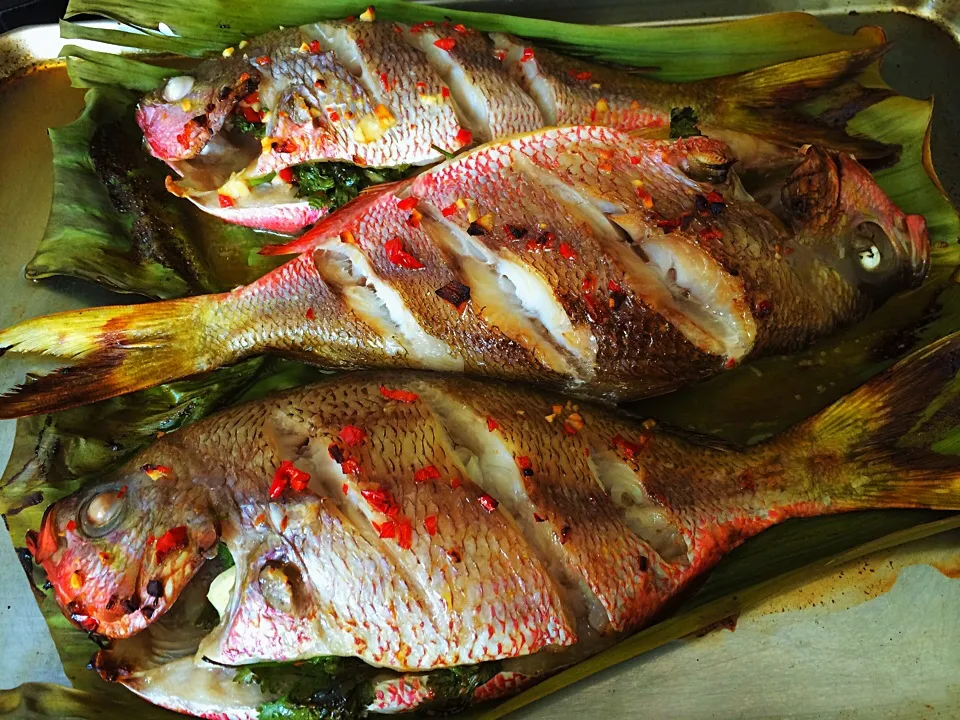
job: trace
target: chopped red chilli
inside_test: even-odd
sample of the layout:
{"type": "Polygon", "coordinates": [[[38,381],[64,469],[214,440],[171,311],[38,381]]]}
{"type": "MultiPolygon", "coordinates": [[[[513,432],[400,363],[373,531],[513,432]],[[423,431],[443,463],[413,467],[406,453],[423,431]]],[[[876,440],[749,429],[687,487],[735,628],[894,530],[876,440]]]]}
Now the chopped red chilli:
{"type": "Polygon", "coordinates": [[[471,295],[470,288],[456,280],[452,280],[445,285],[435,291],[435,295],[448,302],[456,308],[458,312],[462,313],[470,299],[471,295]]]}
{"type": "Polygon", "coordinates": [[[461,479],[457,476],[455,476],[451,478],[451,486],[454,490],[455,489],[459,488],[461,485],[461,479]]]}
{"type": "Polygon", "coordinates": [[[558,249],[561,256],[565,258],[566,260],[573,261],[577,259],[578,255],[574,248],[567,243],[561,243],[558,249]]]}
{"type": "Polygon", "coordinates": [[[308,49],[313,53],[319,53],[321,50],[321,46],[319,40],[313,40],[308,44],[308,49]]]}
{"type": "Polygon", "coordinates": [[[441,89],[441,94],[442,98],[449,98],[450,96],[450,91],[448,87],[444,86],[441,89]]]}
{"type": "Polygon", "coordinates": [[[397,206],[399,210],[405,211],[413,209],[417,204],[419,199],[414,196],[408,196],[408,197],[398,201],[397,206]]]}
{"type": "Polygon", "coordinates": [[[269,56],[263,55],[265,56],[260,56],[255,59],[255,61],[258,65],[263,66],[269,64],[270,60],[269,56]]]}
{"type": "Polygon", "coordinates": [[[716,228],[704,228],[699,231],[698,236],[700,240],[708,242],[720,240],[724,237],[722,231],[716,228]]]}
{"type": "Polygon", "coordinates": [[[305,316],[307,320],[314,320],[315,318],[315,313],[314,308],[311,307],[306,310],[305,316]]]}
{"type": "Polygon", "coordinates": [[[72,519],[67,522],[66,526],[66,530],[71,532],[76,530],[77,524],[75,520],[72,519]]]}
{"type": "Polygon", "coordinates": [[[386,242],[385,247],[388,259],[394,264],[409,269],[421,269],[425,267],[417,258],[403,249],[401,239],[397,237],[386,242]]]}
{"type": "Polygon", "coordinates": [[[341,470],[344,474],[351,475],[359,475],[361,472],[361,467],[359,461],[351,457],[345,459],[341,464],[341,470]]]}
{"type": "Polygon", "coordinates": [[[520,62],[526,62],[534,58],[534,52],[532,48],[526,47],[523,50],[520,60],[520,62]]]}
{"type": "Polygon", "coordinates": [[[396,533],[396,523],[392,521],[387,521],[381,524],[373,523],[373,526],[381,539],[390,539],[395,537],[396,533]]]}
{"type": "Polygon", "coordinates": [[[516,458],[516,461],[521,470],[523,475],[528,477],[533,476],[534,473],[530,459],[528,456],[520,456],[516,458]]]}
{"type": "Polygon", "coordinates": [[[461,146],[470,144],[473,140],[473,136],[471,131],[464,128],[460,128],[457,133],[456,138],[457,141],[461,146]]]}
{"type": "Polygon", "coordinates": [[[487,427],[489,432],[492,432],[499,428],[499,423],[492,416],[488,416],[486,420],[487,427]]]}
{"type": "Polygon", "coordinates": [[[291,185],[294,181],[294,176],[292,168],[286,167],[277,172],[277,176],[284,182],[291,185]]]}
{"type": "Polygon", "coordinates": [[[366,440],[367,434],[363,429],[348,424],[343,427],[339,434],[339,438],[348,446],[356,446],[360,445],[366,440]]]}
{"type": "Polygon", "coordinates": [[[441,38],[435,41],[434,45],[439,48],[446,51],[450,51],[455,47],[456,43],[455,39],[450,37],[445,38],[441,38]]]}
{"type": "Polygon", "coordinates": [[[419,469],[414,474],[414,483],[422,483],[438,479],[441,477],[439,470],[437,469],[435,465],[429,465],[419,469]]]}
{"type": "Polygon", "coordinates": [[[157,564],[161,563],[168,556],[173,552],[180,550],[186,547],[188,539],[187,526],[178,526],[169,530],[156,540],[155,551],[157,564]]]}
{"type": "Polygon", "coordinates": [[[128,489],[128,485],[123,485],[117,493],[116,497],[121,500],[126,494],[128,489]]]}
{"type": "Polygon", "coordinates": [[[404,549],[410,549],[412,542],[412,523],[406,518],[402,518],[397,521],[397,544],[404,549]]]}
{"type": "Polygon", "coordinates": [[[450,217],[457,213],[458,209],[455,203],[454,203],[442,209],[442,215],[445,217],[450,217]]]}
{"type": "Polygon", "coordinates": [[[381,385],[379,389],[380,394],[385,398],[389,400],[396,400],[402,402],[411,403],[417,400],[419,396],[415,393],[403,390],[395,389],[390,389],[385,386],[381,385]]]}
{"type": "Polygon", "coordinates": [[[430,515],[425,517],[423,523],[425,529],[430,536],[436,536],[438,529],[438,523],[436,515],[430,515]]]}
{"type": "Polygon", "coordinates": [[[227,195],[223,194],[218,194],[218,203],[221,208],[228,208],[233,207],[235,203],[233,198],[227,195]]]}
{"type": "Polygon", "coordinates": [[[380,79],[385,91],[389,92],[391,88],[390,87],[390,83],[386,72],[381,72],[379,75],[380,79]]]}
{"type": "Polygon", "coordinates": [[[170,468],[164,465],[144,464],[140,469],[152,480],[157,480],[167,475],[171,472],[170,468]]]}
{"type": "Polygon", "coordinates": [[[389,517],[396,517],[399,513],[400,508],[388,491],[381,489],[367,489],[360,492],[362,496],[373,510],[389,517]]]}
{"type": "Polygon", "coordinates": [[[499,502],[488,494],[483,494],[478,499],[480,504],[488,513],[492,513],[497,509],[499,502]]]}
{"type": "Polygon", "coordinates": [[[344,495],[348,495],[349,487],[348,483],[343,483],[341,488],[344,495]]]}
{"type": "Polygon", "coordinates": [[[642,445],[629,441],[624,438],[620,434],[616,434],[612,440],[612,444],[613,448],[617,449],[628,459],[632,459],[636,457],[642,449],[642,445]]]}

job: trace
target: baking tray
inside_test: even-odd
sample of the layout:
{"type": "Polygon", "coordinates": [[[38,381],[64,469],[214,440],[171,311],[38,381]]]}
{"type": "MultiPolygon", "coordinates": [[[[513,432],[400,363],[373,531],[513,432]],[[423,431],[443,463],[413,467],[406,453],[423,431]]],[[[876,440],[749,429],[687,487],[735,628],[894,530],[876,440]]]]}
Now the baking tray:
{"type": "MultiPolygon", "coordinates": [[[[677,642],[615,668],[519,712],[516,717],[573,719],[585,716],[714,718],[745,717],[960,717],[960,624],[956,620],[960,599],[960,551],[960,533],[952,533],[876,554],[824,574],[819,580],[776,597],[740,617],[736,632],[718,631],[701,638],[677,642]]],[[[905,4],[864,4],[829,0],[805,4],[781,0],[637,2],[549,0],[469,0],[444,6],[599,24],[654,24],[719,20],[773,11],[808,11],[836,30],[849,33],[864,24],[881,25],[894,44],[884,64],[884,78],[900,92],[916,97],[936,96],[932,135],[933,155],[942,184],[955,205],[960,205],[960,117],[960,78],[950,72],[960,66],[960,1],[905,4]]],[[[23,202],[50,203],[38,192],[13,191],[9,173],[0,173],[0,227],[5,227],[5,250],[0,265],[0,327],[42,313],[116,299],[100,289],[63,278],[28,286],[20,273],[41,236],[45,206],[32,219],[18,212],[23,202]]],[[[56,26],[39,26],[0,36],[0,78],[20,72],[32,64],[55,56],[61,44],[56,26]]],[[[43,113],[37,119],[36,173],[43,182],[50,151],[42,146],[43,113]]],[[[12,441],[13,422],[0,423],[0,465],[6,462],[12,441]]]]}

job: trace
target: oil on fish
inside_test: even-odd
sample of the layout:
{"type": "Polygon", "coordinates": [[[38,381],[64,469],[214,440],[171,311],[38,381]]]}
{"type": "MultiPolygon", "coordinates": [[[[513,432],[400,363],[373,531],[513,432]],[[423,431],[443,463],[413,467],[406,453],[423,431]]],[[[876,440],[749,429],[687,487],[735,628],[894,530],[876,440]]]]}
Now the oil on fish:
{"type": "Polygon", "coordinates": [[[0,399],[0,417],[39,413],[110,397],[215,368],[257,353],[276,352],[332,368],[393,367],[455,371],[531,382],[614,399],[662,394],[764,354],[791,352],[864,317],[892,294],[921,283],[929,264],[929,243],[923,217],[903,214],[853,158],[807,146],[795,156],[793,169],[761,203],[741,190],[726,144],[702,137],[673,141],[644,140],[608,128],[593,126],[545,130],[486,145],[407,181],[368,192],[295,241],[269,252],[299,252],[300,256],[252,284],[229,293],[150,304],[89,309],[25,321],[0,333],[0,346],[9,358],[38,352],[65,362],[68,368],[28,381],[0,399]]]}
{"type": "Polygon", "coordinates": [[[390,168],[428,165],[475,144],[553,125],[604,125],[625,131],[643,129],[668,132],[673,109],[689,109],[697,116],[702,133],[730,142],[742,165],[754,167],[772,163],[803,143],[814,142],[864,158],[890,149],[797,114],[793,106],[854,77],[883,52],[885,45],[817,56],[732,76],[685,84],[656,82],[639,73],[562,56],[500,33],[487,34],[449,23],[409,25],[360,21],[324,22],[269,33],[202,63],[189,75],[175,77],[142,100],[136,116],[152,154],[165,161],[182,177],[168,180],[168,189],[230,222],[292,234],[323,216],[329,207],[340,204],[335,192],[355,193],[361,186],[395,177],[390,168]]]}
{"type": "Polygon", "coordinates": [[[960,509],[960,466],[955,458],[903,440],[909,430],[933,421],[928,404],[937,396],[939,417],[954,418],[960,335],[952,335],[915,354],[804,423],[759,445],[738,449],[667,431],[614,410],[512,385],[409,371],[347,374],[222,412],[162,438],[104,479],[52,505],[27,541],[35,560],[44,566],[63,611],[80,627],[114,641],[93,660],[100,673],[159,705],[208,718],[253,719],[265,707],[312,706],[321,718],[433,708],[506,694],[596,652],[650,621],[669,601],[746,539],[783,520],[869,508],[902,507],[960,509]],[[236,565],[226,571],[217,544],[225,545],[236,565]],[[294,673],[296,691],[280,683],[283,672],[294,673]]]}

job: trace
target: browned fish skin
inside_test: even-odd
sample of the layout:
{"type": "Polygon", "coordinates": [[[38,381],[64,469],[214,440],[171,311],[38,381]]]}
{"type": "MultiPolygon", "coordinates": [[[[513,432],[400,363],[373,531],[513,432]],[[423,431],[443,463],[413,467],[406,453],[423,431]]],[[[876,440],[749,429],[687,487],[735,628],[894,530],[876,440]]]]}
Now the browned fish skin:
{"type": "Polygon", "coordinates": [[[68,384],[53,372],[0,399],[0,416],[45,412],[138,389],[224,365],[253,354],[273,351],[336,368],[382,366],[457,371],[531,381],[612,398],[636,398],[672,390],[763,354],[793,350],[862,318],[892,294],[917,284],[928,270],[929,244],[922,216],[905,216],[852,158],[806,147],[780,190],[776,215],[741,191],[726,145],[703,137],[671,142],[648,140],[596,126],[545,130],[486,145],[401,183],[371,191],[297,240],[272,252],[300,252],[301,256],[254,283],[226,294],[118,308],[99,308],[27,321],[0,333],[0,348],[62,356],[72,368],[68,384]]]}

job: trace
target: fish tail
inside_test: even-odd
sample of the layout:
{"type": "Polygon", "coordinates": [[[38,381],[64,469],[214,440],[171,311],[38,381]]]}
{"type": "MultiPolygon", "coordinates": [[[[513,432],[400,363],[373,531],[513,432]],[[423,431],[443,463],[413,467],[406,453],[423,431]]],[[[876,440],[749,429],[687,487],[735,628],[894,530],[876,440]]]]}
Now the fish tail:
{"type": "Polygon", "coordinates": [[[877,508],[920,508],[960,510],[960,333],[954,333],[911,355],[785,435],[781,441],[793,456],[792,463],[800,470],[801,482],[828,507],[836,511],[877,508]]]}
{"type": "Polygon", "coordinates": [[[210,343],[209,320],[224,295],[209,295],[192,298],[136,305],[101,307],[65,312],[24,321],[0,332],[0,353],[4,369],[22,377],[24,364],[28,372],[21,383],[0,396],[0,419],[47,413],[112,397],[209,370],[239,358],[231,357],[228,342],[210,343]],[[40,375],[37,365],[54,369],[40,375]]]}
{"type": "Polygon", "coordinates": [[[860,110],[890,95],[889,89],[866,87],[854,81],[871,65],[879,61],[890,46],[886,42],[866,48],[828,53],[769,66],[714,81],[712,91],[718,100],[703,119],[704,132],[721,137],[724,130],[758,137],[777,145],[796,146],[798,142],[821,145],[830,149],[850,153],[862,160],[885,158],[897,152],[899,148],[851,134],[846,129],[846,122],[860,110]],[[826,93],[842,85],[849,90],[834,97],[815,115],[803,111],[804,104],[816,99],[826,99],[826,93]]]}

